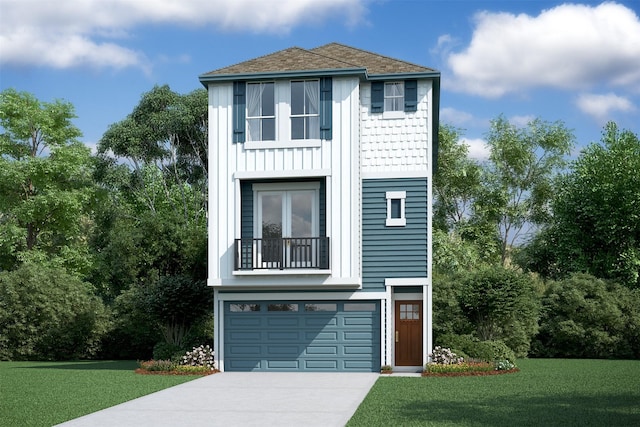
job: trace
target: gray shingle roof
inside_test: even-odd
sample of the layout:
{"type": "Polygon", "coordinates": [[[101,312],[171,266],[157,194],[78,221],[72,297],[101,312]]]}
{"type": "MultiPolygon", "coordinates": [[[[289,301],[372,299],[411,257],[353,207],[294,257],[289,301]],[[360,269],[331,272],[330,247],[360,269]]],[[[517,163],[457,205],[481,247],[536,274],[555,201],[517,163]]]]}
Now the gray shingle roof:
{"type": "Polygon", "coordinates": [[[331,43],[326,45],[307,50],[299,47],[292,47],[203,74],[201,78],[213,78],[231,75],[242,75],[305,72],[327,70],[359,71],[368,75],[379,75],[413,73],[432,73],[436,70],[341,44],[337,43],[331,43]]]}

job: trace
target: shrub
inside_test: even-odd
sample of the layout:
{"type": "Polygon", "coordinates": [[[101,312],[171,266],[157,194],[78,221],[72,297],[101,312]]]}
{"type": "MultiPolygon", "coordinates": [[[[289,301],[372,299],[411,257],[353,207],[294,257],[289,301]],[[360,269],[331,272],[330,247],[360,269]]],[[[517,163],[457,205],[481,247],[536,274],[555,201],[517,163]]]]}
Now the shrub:
{"type": "Polygon", "coordinates": [[[515,354],[504,342],[497,340],[481,341],[470,335],[460,335],[448,334],[441,337],[440,344],[455,349],[456,354],[461,355],[467,359],[476,359],[488,362],[492,362],[505,359],[515,362],[516,358],[515,354]]]}
{"type": "Polygon", "coordinates": [[[139,362],[139,367],[143,370],[154,372],[163,371],[172,371],[176,368],[177,364],[170,360],[150,360],[148,361],[143,361],[139,362]]]}
{"type": "Polygon", "coordinates": [[[515,364],[508,360],[499,360],[494,363],[495,369],[500,371],[503,370],[511,370],[516,368],[515,364]]]}
{"type": "Polygon", "coordinates": [[[184,353],[184,349],[179,346],[175,344],[169,343],[163,341],[156,344],[153,349],[153,359],[158,359],[179,360],[184,353]]]}
{"type": "Polygon", "coordinates": [[[493,363],[483,362],[460,362],[462,363],[450,364],[446,364],[428,363],[425,367],[425,371],[431,373],[453,373],[476,372],[486,372],[495,370],[493,363]]]}
{"type": "Polygon", "coordinates": [[[464,358],[459,356],[448,348],[443,348],[439,346],[436,346],[431,354],[429,354],[432,363],[447,365],[452,364],[458,364],[463,362],[464,358]]]}
{"type": "Polygon", "coordinates": [[[501,340],[514,351],[515,355],[521,357],[526,356],[529,350],[531,341],[538,330],[538,321],[540,309],[540,300],[536,292],[534,281],[527,275],[502,267],[491,267],[467,274],[460,283],[460,306],[462,311],[467,318],[475,327],[474,335],[482,341],[501,340]]]}
{"type": "Polygon", "coordinates": [[[92,286],[69,274],[64,268],[37,264],[29,262],[22,265],[13,271],[0,273],[0,359],[11,360],[63,360],[92,357],[98,352],[101,338],[108,328],[108,317],[106,309],[100,300],[94,296],[92,286]]]}
{"type": "Polygon", "coordinates": [[[202,345],[198,347],[194,347],[192,351],[187,352],[182,358],[180,365],[199,367],[205,367],[211,370],[215,369],[215,365],[214,354],[213,350],[207,345],[202,345]]]}
{"type": "Polygon", "coordinates": [[[534,345],[534,355],[544,357],[617,358],[640,358],[640,292],[613,283],[609,283],[586,274],[577,274],[568,279],[552,283],[549,287],[543,299],[543,315],[541,321],[540,332],[534,345]]]}

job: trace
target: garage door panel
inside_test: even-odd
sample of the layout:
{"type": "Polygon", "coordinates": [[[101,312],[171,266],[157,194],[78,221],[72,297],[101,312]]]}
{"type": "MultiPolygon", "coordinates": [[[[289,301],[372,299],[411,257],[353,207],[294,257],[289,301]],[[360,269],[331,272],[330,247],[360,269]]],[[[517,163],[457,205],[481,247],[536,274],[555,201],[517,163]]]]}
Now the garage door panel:
{"type": "Polygon", "coordinates": [[[350,332],[346,331],[343,334],[345,341],[367,341],[371,342],[374,338],[374,332],[380,332],[378,331],[374,331],[370,332],[366,331],[350,332]]]}
{"type": "Polygon", "coordinates": [[[262,340],[262,333],[258,331],[229,331],[229,338],[234,342],[253,342],[262,340]]]}
{"type": "Polygon", "coordinates": [[[319,327],[323,328],[338,327],[338,320],[334,317],[335,313],[330,316],[318,316],[314,313],[306,315],[303,319],[303,327],[311,327],[315,328],[319,327]]]}
{"type": "Polygon", "coordinates": [[[337,346],[319,346],[308,346],[305,350],[305,354],[310,355],[327,355],[334,356],[338,354],[338,350],[337,346]]]}
{"type": "Polygon", "coordinates": [[[304,337],[305,335],[305,340],[310,341],[338,341],[338,331],[329,332],[331,331],[322,331],[320,332],[305,332],[304,337]]]}
{"type": "Polygon", "coordinates": [[[300,327],[300,318],[293,316],[272,316],[270,315],[267,319],[267,326],[270,328],[278,327],[291,328],[296,328],[300,327]]]}
{"type": "Polygon", "coordinates": [[[306,370],[319,370],[334,371],[338,370],[338,362],[335,360],[304,360],[304,366],[306,370]]]}
{"type": "Polygon", "coordinates": [[[225,342],[224,347],[225,369],[233,371],[297,371],[301,370],[318,371],[377,371],[380,366],[380,316],[379,301],[367,302],[364,306],[368,309],[361,311],[353,310],[359,305],[351,303],[348,311],[343,310],[347,304],[339,301],[329,301],[318,303],[307,301],[285,301],[269,302],[262,301],[241,303],[247,306],[262,306],[261,311],[230,311],[229,304],[225,304],[225,342]],[[266,309],[272,304],[299,304],[300,310],[284,312],[266,309]],[[306,311],[302,309],[307,303],[316,307],[328,307],[334,311],[306,311]]]}
{"type": "Polygon", "coordinates": [[[254,328],[258,327],[262,327],[263,319],[254,313],[246,314],[242,312],[243,316],[239,317],[241,316],[229,318],[228,325],[232,327],[252,327],[254,328]]]}
{"type": "Polygon", "coordinates": [[[288,371],[295,370],[299,370],[300,364],[298,360],[272,360],[266,360],[265,366],[267,370],[284,370],[288,371]]]}
{"type": "Polygon", "coordinates": [[[278,345],[266,345],[266,355],[269,356],[284,357],[288,356],[293,358],[297,358],[301,354],[302,350],[300,346],[278,345]]]}
{"type": "Polygon", "coordinates": [[[296,331],[268,331],[266,335],[267,335],[269,341],[282,341],[286,342],[288,341],[299,342],[301,338],[300,337],[300,332],[296,331]]]}
{"type": "Polygon", "coordinates": [[[226,350],[230,356],[241,356],[243,357],[250,356],[262,355],[262,347],[259,345],[245,345],[231,344],[226,346],[226,350]]]}

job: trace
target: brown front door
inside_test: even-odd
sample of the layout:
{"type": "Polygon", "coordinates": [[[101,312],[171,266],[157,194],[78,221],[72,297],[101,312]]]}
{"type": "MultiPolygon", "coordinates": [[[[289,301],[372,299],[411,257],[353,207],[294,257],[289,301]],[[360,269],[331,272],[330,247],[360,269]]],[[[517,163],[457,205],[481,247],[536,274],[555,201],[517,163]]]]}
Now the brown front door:
{"type": "Polygon", "coordinates": [[[422,305],[422,301],[395,301],[395,366],[418,366],[422,365],[423,336],[422,305]]]}

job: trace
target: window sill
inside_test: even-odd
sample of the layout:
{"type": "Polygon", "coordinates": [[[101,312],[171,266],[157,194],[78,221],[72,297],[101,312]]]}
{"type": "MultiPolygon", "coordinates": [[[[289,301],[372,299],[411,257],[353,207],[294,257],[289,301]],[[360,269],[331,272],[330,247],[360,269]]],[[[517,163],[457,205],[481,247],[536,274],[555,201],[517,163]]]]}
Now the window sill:
{"type": "Polygon", "coordinates": [[[406,116],[405,115],[404,111],[387,111],[383,112],[383,119],[402,119],[406,116]]]}
{"type": "Polygon", "coordinates": [[[387,219],[386,222],[386,226],[389,227],[402,227],[406,226],[406,219],[402,218],[394,218],[392,219],[387,219]]]}
{"type": "Polygon", "coordinates": [[[323,141],[319,139],[313,139],[311,140],[298,140],[276,141],[248,141],[243,144],[246,150],[272,149],[279,148],[308,148],[321,147],[323,141]]]}
{"type": "Polygon", "coordinates": [[[302,276],[317,275],[331,275],[331,269],[308,269],[300,268],[298,269],[287,269],[283,270],[275,269],[246,270],[239,270],[233,271],[233,276],[297,276],[304,275],[302,276]]]}

